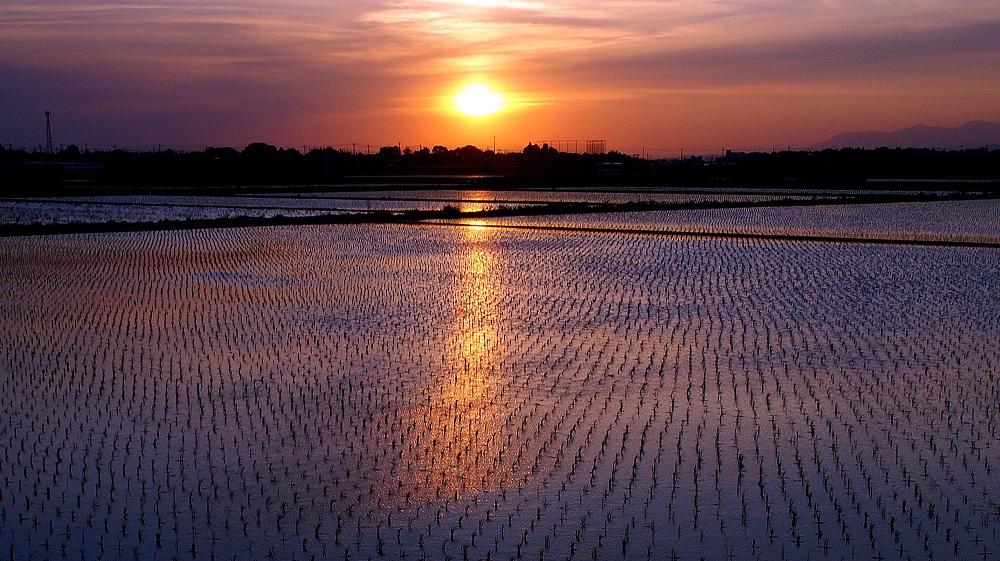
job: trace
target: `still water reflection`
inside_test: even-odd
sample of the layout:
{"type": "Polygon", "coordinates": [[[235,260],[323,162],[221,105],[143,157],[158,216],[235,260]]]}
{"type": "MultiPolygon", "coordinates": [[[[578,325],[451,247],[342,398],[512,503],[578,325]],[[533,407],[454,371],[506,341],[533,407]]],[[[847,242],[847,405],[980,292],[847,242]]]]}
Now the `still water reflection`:
{"type": "Polygon", "coordinates": [[[435,387],[430,388],[424,405],[414,413],[423,417],[417,423],[424,428],[417,451],[419,479],[425,483],[416,490],[417,495],[431,501],[472,495],[496,489],[510,476],[503,457],[502,387],[498,375],[501,366],[499,346],[503,323],[499,309],[502,293],[502,264],[491,238],[495,231],[475,226],[465,229],[456,257],[456,282],[453,293],[453,323],[448,330],[440,371],[433,376],[435,387]]]}

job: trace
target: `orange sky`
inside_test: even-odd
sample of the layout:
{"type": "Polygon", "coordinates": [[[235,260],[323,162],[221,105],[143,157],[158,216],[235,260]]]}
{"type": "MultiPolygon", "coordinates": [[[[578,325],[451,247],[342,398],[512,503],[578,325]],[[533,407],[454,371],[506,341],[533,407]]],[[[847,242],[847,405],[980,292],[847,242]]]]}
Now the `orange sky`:
{"type": "Polygon", "coordinates": [[[44,110],[52,110],[54,143],[136,147],[228,145],[239,148],[255,140],[285,146],[478,145],[517,150],[532,141],[555,139],[605,139],[610,149],[661,156],[732,149],[804,148],[847,130],[892,130],[918,124],[956,126],[973,119],[1000,121],[1000,3],[994,1],[862,0],[421,0],[271,0],[162,0],[159,4],[112,1],[100,3],[46,0],[29,4],[5,0],[0,25],[0,142],[30,149],[44,142],[44,110]],[[476,119],[456,112],[451,100],[469,83],[484,83],[506,99],[503,111],[476,119]]]}

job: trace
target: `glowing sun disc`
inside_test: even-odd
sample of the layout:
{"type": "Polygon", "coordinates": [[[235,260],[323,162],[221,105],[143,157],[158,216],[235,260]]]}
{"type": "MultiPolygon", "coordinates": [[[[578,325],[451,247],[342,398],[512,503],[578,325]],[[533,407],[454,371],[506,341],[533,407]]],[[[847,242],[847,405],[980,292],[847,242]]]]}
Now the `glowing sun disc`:
{"type": "Polygon", "coordinates": [[[455,99],[455,103],[458,110],[470,116],[480,117],[492,114],[500,110],[502,106],[502,99],[500,95],[492,91],[486,86],[479,84],[467,86],[455,99]]]}

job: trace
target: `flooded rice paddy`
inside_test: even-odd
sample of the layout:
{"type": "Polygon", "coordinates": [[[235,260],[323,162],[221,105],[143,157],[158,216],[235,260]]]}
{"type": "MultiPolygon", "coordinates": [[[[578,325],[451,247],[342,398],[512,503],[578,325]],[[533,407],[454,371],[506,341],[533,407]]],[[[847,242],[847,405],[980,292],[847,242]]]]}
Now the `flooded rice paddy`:
{"type": "Polygon", "coordinates": [[[757,236],[798,236],[885,240],[963,242],[994,244],[1000,241],[1000,200],[996,199],[967,200],[773,207],[746,207],[657,211],[619,212],[549,216],[518,216],[469,220],[464,222],[485,225],[518,226],[540,226],[548,228],[624,230],[656,232],[679,232],[757,236]]]}
{"type": "Polygon", "coordinates": [[[260,228],[5,238],[0,246],[0,555],[16,559],[854,559],[989,559],[1000,553],[1000,350],[1000,255],[996,249],[703,238],[602,232],[539,231],[470,227],[368,225],[260,228]]]}
{"type": "Polygon", "coordinates": [[[322,192],[269,192],[232,196],[170,195],[143,194],[139,195],[0,198],[0,224],[34,224],[87,223],[114,221],[127,223],[230,218],[241,216],[259,218],[282,216],[302,217],[346,213],[401,212],[410,210],[427,211],[440,210],[446,205],[464,212],[494,210],[503,207],[525,207],[555,203],[617,204],[630,202],[661,203],[736,202],[770,201],[786,199],[833,198],[823,192],[808,195],[765,192],[737,194],[720,191],[694,191],[678,193],[650,192],[632,189],[622,191],[554,190],[512,190],[478,191],[435,189],[412,189],[403,191],[378,190],[322,192]]]}

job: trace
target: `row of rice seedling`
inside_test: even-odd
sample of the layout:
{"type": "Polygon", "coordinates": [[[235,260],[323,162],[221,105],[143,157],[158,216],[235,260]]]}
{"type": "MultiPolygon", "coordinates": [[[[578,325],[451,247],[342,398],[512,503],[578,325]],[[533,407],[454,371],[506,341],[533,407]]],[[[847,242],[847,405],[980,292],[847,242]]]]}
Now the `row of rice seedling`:
{"type": "Polygon", "coordinates": [[[112,221],[134,223],[182,220],[205,220],[241,217],[310,216],[330,214],[330,211],[281,208],[249,208],[239,205],[200,206],[179,204],[165,205],[132,204],[77,201],[24,199],[0,201],[0,225],[15,224],[19,225],[34,224],[48,225],[53,224],[108,222],[112,221]]]}
{"type": "Polygon", "coordinates": [[[1000,267],[995,250],[835,244],[412,226],[331,226],[10,238],[0,241],[0,555],[12,558],[129,559],[700,559],[984,559],[1000,549],[998,336],[1000,332],[1000,267]]]}
{"type": "Polygon", "coordinates": [[[14,199],[0,200],[0,224],[42,224],[116,221],[121,222],[156,222],[166,220],[229,218],[235,217],[305,216],[327,212],[440,210],[443,205],[450,205],[464,212],[494,210],[504,205],[519,206],[530,204],[568,202],[595,203],[735,201],[758,201],[776,199],[776,195],[764,194],[680,193],[653,193],[638,191],[595,192],[537,191],[496,191],[417,190],[413,191],[367,191],[345,192],[247,194],[236,196],[172,195],[113,195],[14,199]]]}
{"type": "Polygon", "coordinates": [[[776,207],[757,207],[568,215],[537,217],[516,217],[492,218],[482,222],[487,224],[525,226],[535,225],[577,228],[636,229],[655,231],[679,231],[701,233],[726,233],[748,235],[824,236],[902,240],[937,240],[1000,243],[1000,201],[993,199],[976,200],[776,207]]]}
{"type": "Polygon", "coordinates": [[[364,197],[346,197],[335,194],[324,196],[315,196],[308,194],[252,194],[209,196],[183,195],[134,195],[100,196],[42,199],[48,202],[67,201],[82,205],[115,205],[139,207],[159,207],[167,211],[187,208],[220,208],[251,211],[260,210],[319,211],[348,211],[377,210],[394,211],[417,210],[436,210],[441,208],[441,203],[431,200],[418,200],[411,198],[400,199],[383,197],[377,192],[373,192],[364,197]]]}

